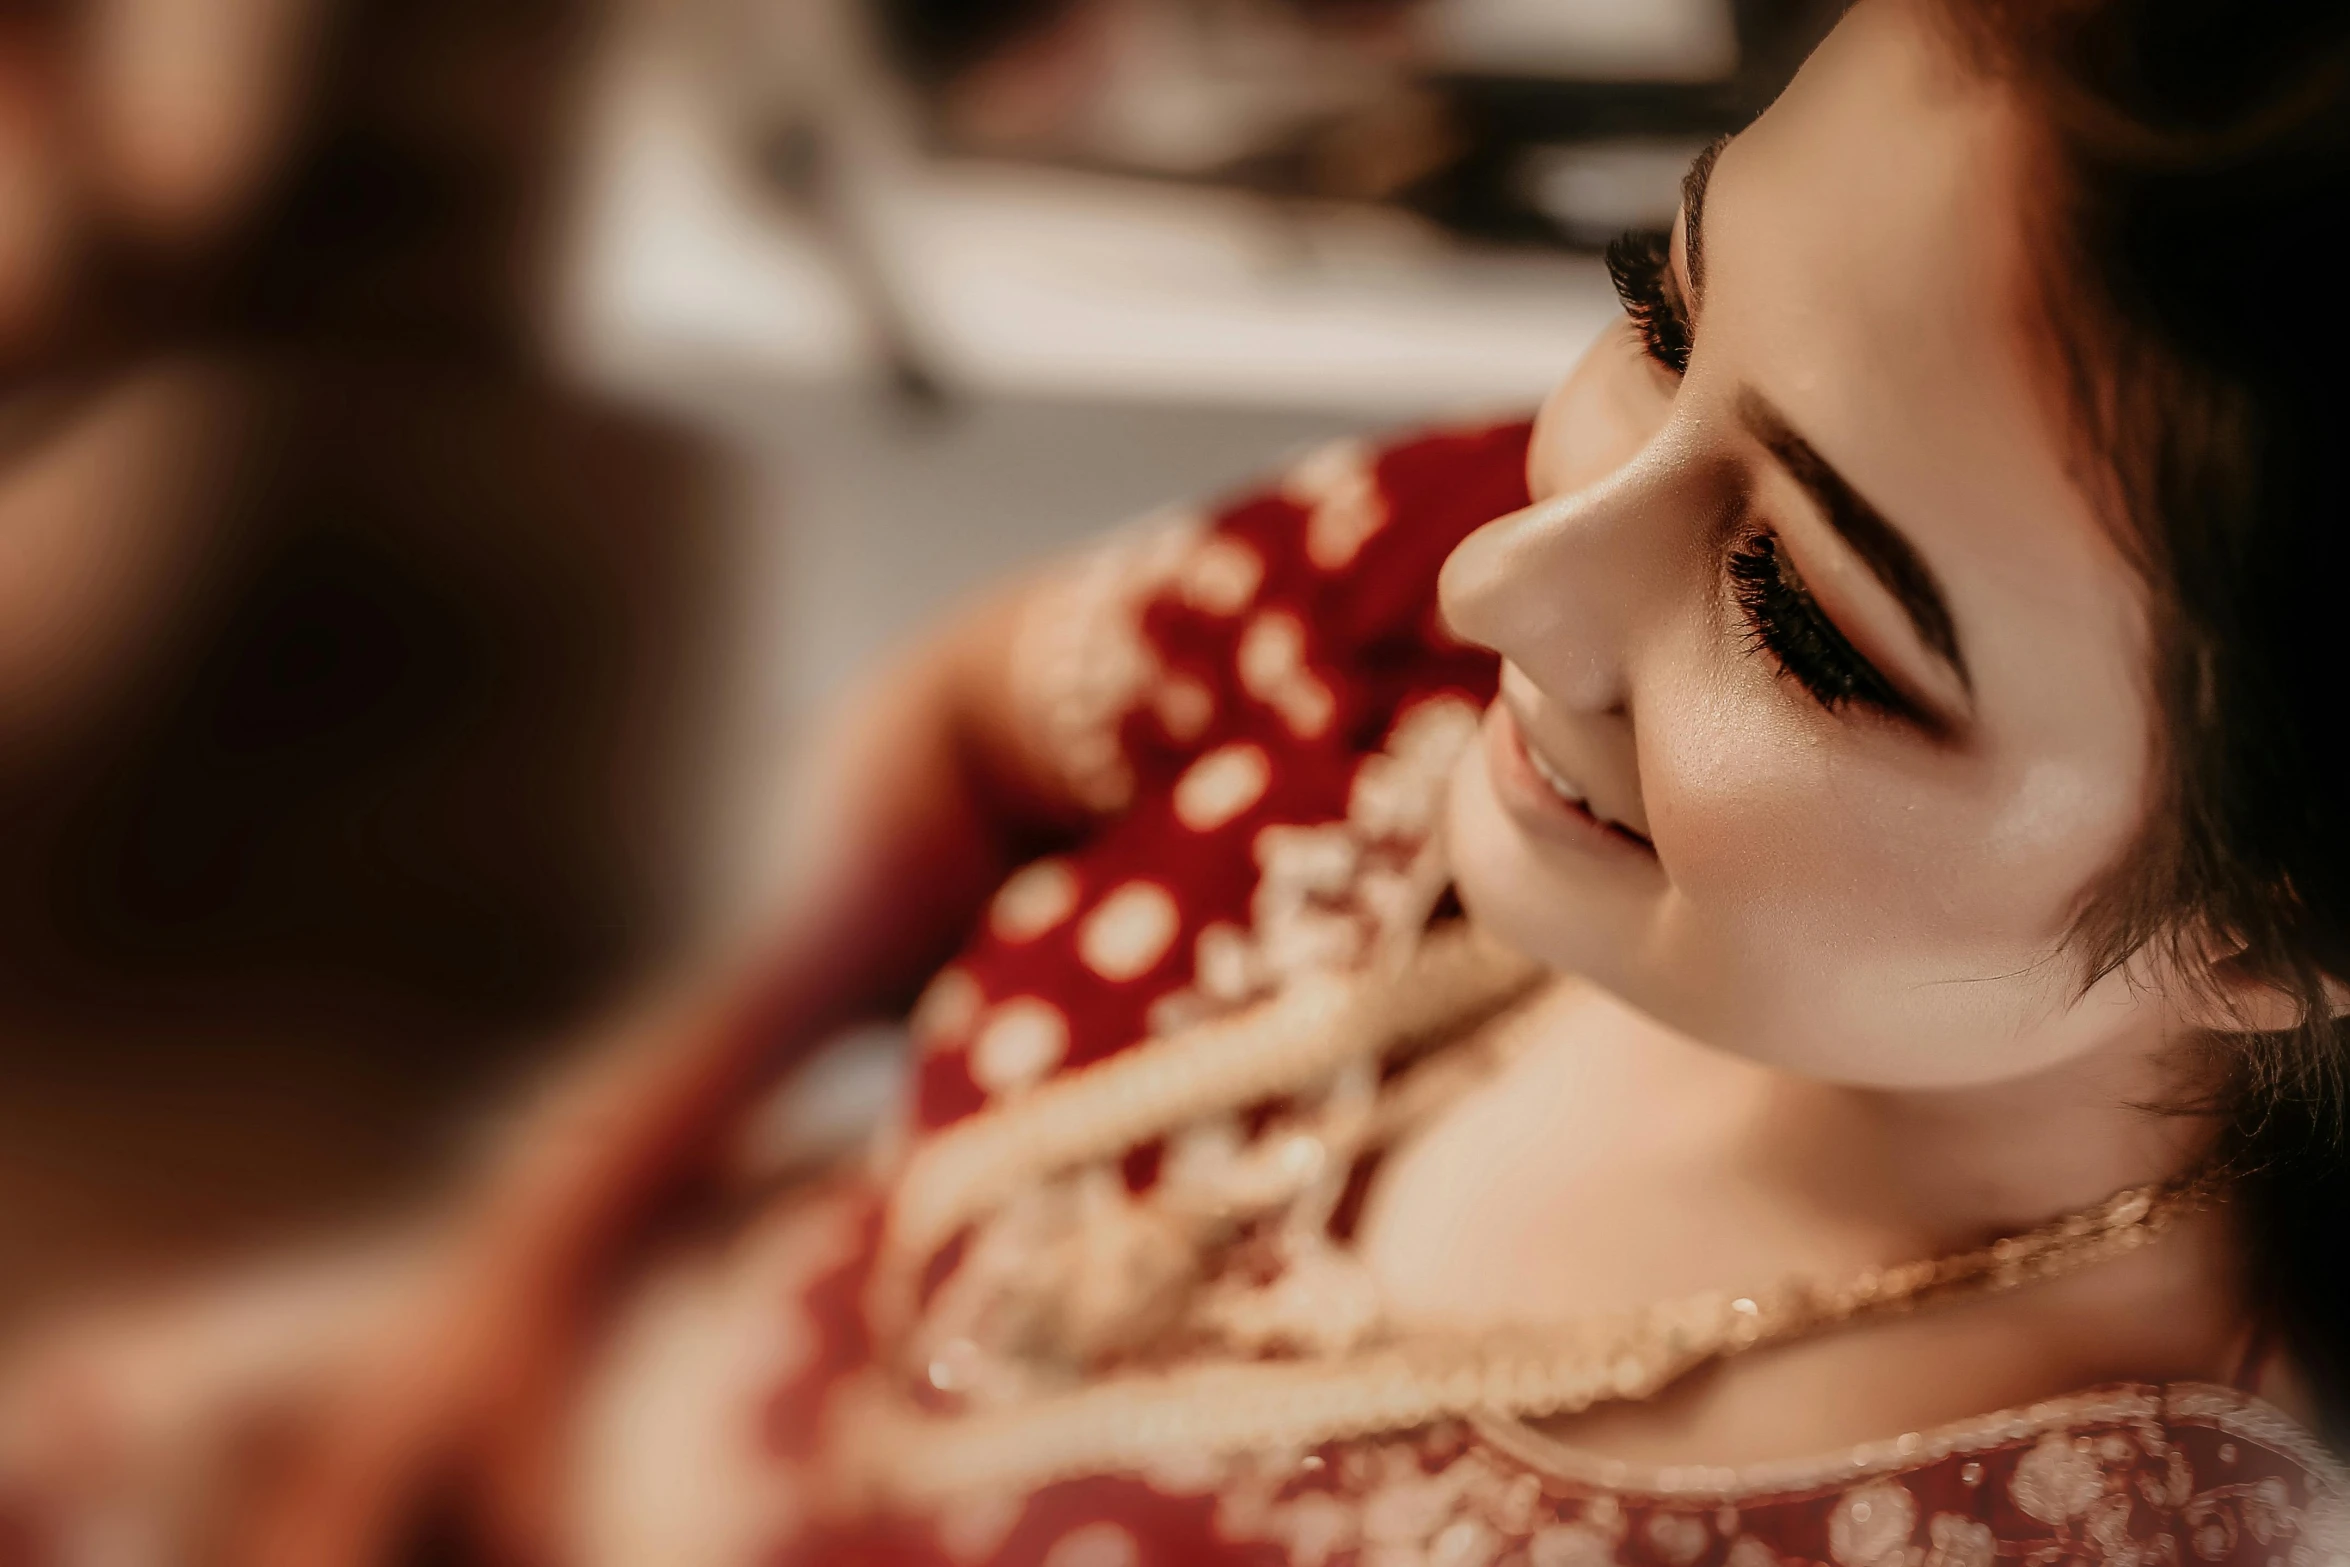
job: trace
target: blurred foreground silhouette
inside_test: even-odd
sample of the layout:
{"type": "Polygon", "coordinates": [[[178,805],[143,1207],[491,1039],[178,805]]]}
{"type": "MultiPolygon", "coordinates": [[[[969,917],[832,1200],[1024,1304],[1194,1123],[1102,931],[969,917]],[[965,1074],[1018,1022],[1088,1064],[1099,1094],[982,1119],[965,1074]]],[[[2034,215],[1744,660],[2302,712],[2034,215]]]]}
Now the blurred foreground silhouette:
{"type": "Polygon", "coordinates": [[[712,547],[703,462],[688,441],[567,383],[544,348],[549,249],[591,8],[546,0],[129,0],[50,6],[0,23],[0,186],[10,192],[0,262],[0,821],[0,1315],[86,1285],[367,1212],[413,1189],[466,1108],[675,936],[683,895],[676,838],[694,776],[699,613],[712,547]]]}

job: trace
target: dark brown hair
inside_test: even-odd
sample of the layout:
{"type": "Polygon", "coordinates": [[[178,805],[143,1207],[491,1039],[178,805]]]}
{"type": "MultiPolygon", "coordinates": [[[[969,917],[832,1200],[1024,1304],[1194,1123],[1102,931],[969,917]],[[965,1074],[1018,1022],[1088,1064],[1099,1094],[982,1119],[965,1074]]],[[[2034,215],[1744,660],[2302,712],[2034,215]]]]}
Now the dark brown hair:
{"type": "Polygon", "coordinates": [[[2164,784],[2140,844],[2097,890],[2076,930],[2092,973],[2111,972],[2146,950],[2170,955],[2176,973],[2208,973],[2213,956],[2294,998],[2301,1022],[2289,1031],[2226,1035],[2220,1101],[2259,1300],[2340,1437],[2350,1424],[2350,1145],[2350,1036],[2327,994],[2327,980],[2350,979],[2350,645],[2342,603],[2350,584],[2350,478],[2340,470],[2350,406],[2350,319],[2335,270],[2350,234],[2350,11],[2332,0],[1943,0],[1974,61],[2015,85],[2043,136],[2033,201],[2048,323],[2081,435],[2109,479],[2123,537],[2145,571],[2155,636],[2164,784]]]}

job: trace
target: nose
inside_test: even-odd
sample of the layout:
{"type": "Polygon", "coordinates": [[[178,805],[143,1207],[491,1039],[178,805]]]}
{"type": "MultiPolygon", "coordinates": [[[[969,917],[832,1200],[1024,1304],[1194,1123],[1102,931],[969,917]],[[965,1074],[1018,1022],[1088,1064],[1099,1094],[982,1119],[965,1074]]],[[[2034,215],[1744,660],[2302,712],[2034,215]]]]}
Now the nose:
{"type": "Polygon", "coordinates": [[[1628,653],[1638,626],[1672,584],[1678,550],[1661,514],[1672,506],[1674,486],[1664,463],[1642,459],[1589,487],[1541,501],[1488,524],[1459,545],[1442,568],[1438,590],[1442,612],[1456,635],[1496,651],[1530,678],[1549,702],[1566,711],[1602,714],[1626,712],[1630,696],[1628,653]]]}

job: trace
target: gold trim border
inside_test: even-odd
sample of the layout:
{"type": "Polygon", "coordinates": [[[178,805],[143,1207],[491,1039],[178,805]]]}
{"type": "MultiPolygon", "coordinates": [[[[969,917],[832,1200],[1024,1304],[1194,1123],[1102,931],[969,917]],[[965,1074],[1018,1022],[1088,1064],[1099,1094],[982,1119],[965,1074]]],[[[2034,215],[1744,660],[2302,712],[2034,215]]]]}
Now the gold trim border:
{"type": "Polygon", "coordinates": [[[1735,1466],[1647,1465],[1600,1457],[1540,1432],[1514,1417],[1471,1416],[1471,1427],[1496,1450],[1538,1474],[1613,1494],[1720,1504],[1849,1485],[2088,1424],[2160,1423],[2201,1425],[2278,1451],[2309,1472],[2317,1491],[2350,1497],[2350,1470],[2292,1418],[2253,1395],[2212,1383],[2116,1384],[1860,1445],[1842,1454],[1735,1466]]]}

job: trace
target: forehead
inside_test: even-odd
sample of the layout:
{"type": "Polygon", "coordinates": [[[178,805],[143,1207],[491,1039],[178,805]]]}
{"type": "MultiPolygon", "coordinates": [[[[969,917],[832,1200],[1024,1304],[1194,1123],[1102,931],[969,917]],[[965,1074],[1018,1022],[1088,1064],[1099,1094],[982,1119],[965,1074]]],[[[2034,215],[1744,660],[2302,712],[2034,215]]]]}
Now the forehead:
{"type": "Polygon", "coordinates": [[[2026,220],[2035,180],[2029,121],[2003,88],[1966,71],[1924,0],[1863,0],[1819,50],[1781,100],[1722,154],[1706,209],[1706,337],[1908,536],[1950,587],[1956,619],[1979,673],[2008,647],[2042,665],[2052,652],[2042,633],[2059,633],[2070,656],[2111,674],[2138,665],[2139,583],[2101,523],[2034,319],[2037,285],[2026,220]]]}

